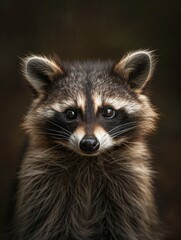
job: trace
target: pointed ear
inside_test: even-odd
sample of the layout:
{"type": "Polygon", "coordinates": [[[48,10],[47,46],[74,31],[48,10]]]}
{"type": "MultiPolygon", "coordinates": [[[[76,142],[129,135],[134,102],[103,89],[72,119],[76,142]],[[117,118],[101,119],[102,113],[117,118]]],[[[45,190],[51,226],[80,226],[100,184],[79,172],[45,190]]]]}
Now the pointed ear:
{"type": "Polygon", "coordinates": [[[23,72],[25,77],[31,86],[35,91],[37,93],[43,92],[42,91],[44,86],[45,86],[49,84],[54,80],[56,76],[61,75],[63,74],[63,70],[60,67],[53,59],[40,56],[38,56],[32,55],[34,56],[30,56],[23,59],[23,72]]]}
{"type": "Polygon", "coordinates": [[[150,78],[152,74],[154,67],[152,52],[148,51],[138,51],[131,53],[122,58],[115,66],[113,71],[125,79],[129,85],[131,89],[137,92],[141,92],[142,89],[150,78]]]}

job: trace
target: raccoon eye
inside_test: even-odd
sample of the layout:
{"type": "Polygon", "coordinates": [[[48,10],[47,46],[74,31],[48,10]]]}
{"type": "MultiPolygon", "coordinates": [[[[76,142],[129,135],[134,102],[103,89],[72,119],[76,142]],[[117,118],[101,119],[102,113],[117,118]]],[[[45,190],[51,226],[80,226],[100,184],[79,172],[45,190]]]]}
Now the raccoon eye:
{"type": "Polygon", "coordinates": [[[70,120],[72,120],[76,118],[77,116],[77,112],[74,110],[70,109],[68,110],[67,110],[65,114],[66,114],[66,117],[70,120]]]}
{"type": "Polygon", "coordinates": [[[115,116],[116,112],[115,110],[109,107],[105,108],[104,107],[102,114],[104,117],[104,118],[111,119],[115,116]]]}

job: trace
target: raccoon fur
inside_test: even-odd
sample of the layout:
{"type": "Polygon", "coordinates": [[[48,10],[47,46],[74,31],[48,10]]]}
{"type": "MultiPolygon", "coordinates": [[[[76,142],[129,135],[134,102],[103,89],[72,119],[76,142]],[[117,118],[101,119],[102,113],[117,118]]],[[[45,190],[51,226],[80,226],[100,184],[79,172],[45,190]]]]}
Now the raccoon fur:
{"type": "Polygon", "coordinates": [[[154,200],[152,185],[153,172],[150,166],[150,155],[145,138],[155,129],[157,114],[144,90],[147,83],[151,77],[154,65],[152,53],[148,51],[137,51],[125,55],[119,62],[109,61],[60,62],[53,58],[48,58],[44,56],[29,56],[23,60],[23,70],[26,79],[35,94],[33,102],[25,118],[23,126],[29,139],[29,146],[24,157],[19,174],[19,185],[15,217],[16,233],[16,239],[23,240],[160,240],[160,227],[154,200]]]}

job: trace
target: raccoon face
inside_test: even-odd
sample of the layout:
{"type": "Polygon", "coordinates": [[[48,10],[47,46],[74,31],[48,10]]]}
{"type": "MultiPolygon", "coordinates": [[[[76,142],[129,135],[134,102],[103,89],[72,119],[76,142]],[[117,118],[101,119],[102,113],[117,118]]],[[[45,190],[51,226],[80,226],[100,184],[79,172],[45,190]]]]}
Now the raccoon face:
{"type": "Polygon", "coordinates": [[[36,95],[36,97],[28,114],[25,119],[24,126],[33,141],[39,142],[43,139],[47,143],[59,144],[69,148],[83,155],[95,155],[114,147],[128,144],[137,138],[143,136],[154,129],[154,123],[156,115],[147,97],[141,93],[146,83],[150,78],[152,72],[153,66],[151,53],[146,51],[139,51],[127,55],[121,59],[118,63],[96,61],[98,62],[75,62],[71,64],[61,63],[61,64],[50,58],[35,56],[31,56],[24,59],[24,73],[26,78],[36,95]]]}

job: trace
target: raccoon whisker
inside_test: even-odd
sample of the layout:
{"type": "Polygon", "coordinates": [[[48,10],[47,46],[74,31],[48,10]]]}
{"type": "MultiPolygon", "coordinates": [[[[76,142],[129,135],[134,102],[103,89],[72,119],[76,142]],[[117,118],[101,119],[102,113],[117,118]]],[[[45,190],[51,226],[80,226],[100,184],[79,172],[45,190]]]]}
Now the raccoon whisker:
{"type": "Polygon", "coordinates": [[[60,140],[58,141],[63,140],[67,140],[67,138],[63,137],[57,137],[53,136],[54,141],[55,140],[60,140]]]}
{"type": "Polygon", "coordinates": [[[110,133],[115,130],[121,128],[132,125],[133,125],[137,122],[133,121],[135,122],[130,122],[119,125],[112,129],[107,132],[110,133]]]}
{"type": "Polygon", "coordinates": [[[110,134],[111,137],[115,137],[119,135],[123,135],[122,134],[127,132],[136,128],[136,126],[135,126],[128,128],[121,131],[116,132],[112,134],[110,134]]]}
{"type": "Polygon", "coordinates": [[[71,140],[71,144],[76,148],[78,147],[77,141],[76,140],[72,138],[71,140]]]}
{"type": "Polygon", "coordinates": [[[59,145],[57,143],[55,146],[51,147],[46,150],[41,153],[44,154],[59,147],[59,145]]]}
{"type": "Polygon", "coordinates": [[[52,135],[53,137],[53,135],[57,136],[61,135],[59,136],[67,136],[68,137],[70,135],[65,135],[63,132],[62,135],[60,131],[60,133],[56,132],[58,133],[45,132],[36,132],[42,134],[52,135]]]}
{"type": "Polygon", "coordinates": [[[52,121],[48,120],[47,119],[48,122],[60,128],[61,129],[65,130],[65,131],[70,134],[72,133],[63,127],[59,125],[52,121]]]}
{"type": "Polygon", "coordinates": [[[120,127],[125,127],[123,126],[131,125],[137,123],[134,121],[130,122],[122,123],[121,124],[112,129],[108,131],[108,133],[120,127]]]}
{"type": "Polygon", "coordinates": [[[124,142],[122,144],[124,145],[132,151],[134,152],[134,149],[129,146],[129,145],[124,142]]]}
{"type": "Polygon", "coordinates": [[[135,142],[128,140],[124,141],[129,144],[135,144],[135,142]]]}
{"type": "Polygon", "coordinates": [[[70,129],[67,123],[65,121],[65,124],[69,130],[66,131],[69,132],[70,136],[72,134],[70,129]]]}
{"type": "Polygon", "coordinates": [[[54,133],[47,133],[45,132],[44,134],[52,136],[55,136],[64,137],[68,139],[68,138],[70,135],[61,134],[57,133],[58,134],[54,133]]]}
{"type": "Polygon", "coordinates": [[[49,128],[50,129],[46,129],[51,133],[52,131],[54,135],[54,133],[57,134],[64,134],[64,135],[69,137],[71,134],[68,133],[63,131],[56,130],[49,128]]]}
{"type": "Polygon", "coordinates": [[[105,147],[103,146],[107,144],[105,143],[109,141],[108,140],[106,136],[106,134],[104,134],[102,138],[103,139],[101,143],[102,147],[105,147]]]}
{"type": "Polygon", "coordinates": [[[110,136],[113,138],[118,137],[116,136],[120,136],[127,132],[131,131],[131,130],[135,128],[130,128],[132,129],[123,130],[125,131],[118,132],[110,136]]]}
{"type": "Polygon", "coordinates": [[[68,135],[60,134],[53,134],[45,132],[36,132],[38,133],[50,136],[54,137],[58,137],[66,139],[70,138],[69,137],[68,135]]]}

